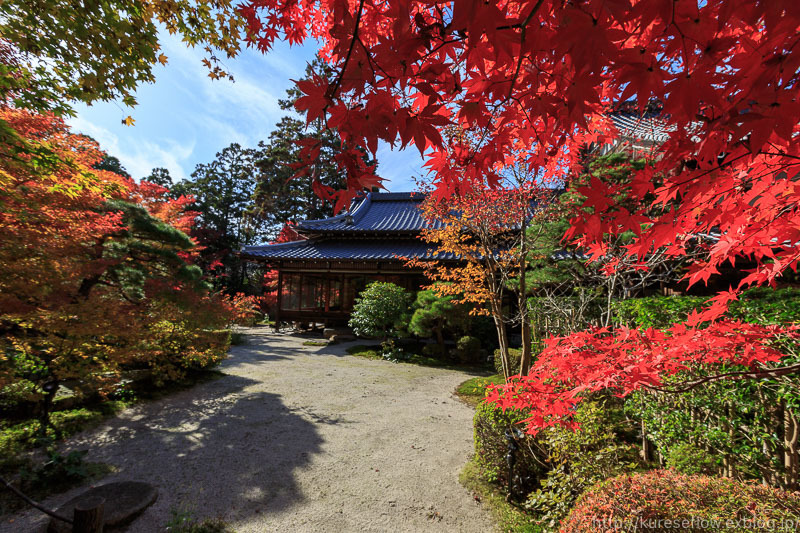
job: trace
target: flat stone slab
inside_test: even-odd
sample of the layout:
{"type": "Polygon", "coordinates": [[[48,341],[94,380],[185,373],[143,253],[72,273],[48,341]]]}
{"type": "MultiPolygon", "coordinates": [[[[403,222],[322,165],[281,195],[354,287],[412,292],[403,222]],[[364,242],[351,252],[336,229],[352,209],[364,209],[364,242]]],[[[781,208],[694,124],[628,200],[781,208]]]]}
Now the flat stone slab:
{"type": "MultiPolygon", "coordinates": [[[[104,521],[105,527],[112,527],[125,524],[132,520],[157,499],[158,493],[157,489],[148,483],[142,482],[124,481],[104,484],[92,488],[70,500],[56,510],[59,515],[72,519],[75,506],[81,501],[88,498],[100,497],[105,499],[104,510],[104,521]]],[[[48,533],[71,533],[71,526],[63,521],[51,519],[48,529],[48,533]]]]}

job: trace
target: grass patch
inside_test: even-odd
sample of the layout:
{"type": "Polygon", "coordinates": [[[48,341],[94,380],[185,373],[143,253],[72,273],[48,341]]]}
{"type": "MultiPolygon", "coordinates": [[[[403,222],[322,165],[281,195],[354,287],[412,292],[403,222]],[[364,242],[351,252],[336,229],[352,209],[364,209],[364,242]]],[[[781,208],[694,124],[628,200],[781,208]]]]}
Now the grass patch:
{"type": "Polygon", "coordinates": [[[328,342],[327,341],[315,340],[307,340],[302,343],[304,346],[321,347],[328,346],[328,342]]]}
{"type": "MultiPolygon", "coordinates": [[[[37,419],[29,419],[15,422],[5,419],[0,421],[0,471],[5,471],[20,464],[19,455],[25,451],[35,448],[40,444],[39,423],[37,419]]],[[[114,415],[132,403],[127,401],[110,401],[87,407],[56,411],[51,414],[51,421],[63,439],[83,430],[96,426],[105,419],[114,415]]],[[[55,439],[56,432],[49,428],[46,438],[55,439]]]]}
{"type": "Polygon", "coordinates": [[[518,507],[506,501],[505,493],[500,491],[497,486],[490,484],[481,477],[480,468],[472,459],[465,466],[459,475],[459,480],[462,485],[473,493],[476,498],[489,508],[501,531],[508,533],[541,533],[545,531],[542,526],[532,523],[533,518],[518,507]]]}
{"type": "Polygon", "coordinates": [[[171,512],[172,516],[165,529],[170,533],[234,533],[232,529],[221,519],[211,519],[199,520],[195,518],[193,512],[187,510],[179,511],[173,509],[171,512]]]}
{"type": "MultiPolygon", "coordinates": [[[[46,439],[52,442],[58,437],[66,438],[79,432],[95,427],[108,418],[114,416],[122,410],[143,401],[154,400],[221,377],[223,373],[217,370],[204,370],[191,373],[182,381],[170,383],[160,387],[142,385],[124,390],[124,399],[97,402],[74,408],[54,410],[51,414],[51,420],[57,431],[48,428],[46,439]]],[[[0,419],[0,473],[7,473],[25,463],[27,458],[19,456],[25,452],[43,444],[39,434],[39,422],[36,418],[15,419],[5,417],[0,419]]]]}
{"type": "Polygon", "coordinates": [[[480,376],[469,379],[457,387],[455,393],[461,400],[470,405],[477,406],[485,397],[485,390],[488,385],[493,384],[500,384],[504,383],[503,375],[497,374],[489,376],[480,376]]]}
{"type": "Polygon", "coordinates": [[[358,346],[353,346],[346,349],[346,352],[350,355],[367,358],[368,359],[383,359],[380,353],[380,346],[374,345],[376,346],[356,345],[358,346]]]}
{"type": "MultiPolygon", "coordinates": [[[[385,360],[381,354],[381,349],[380,345],[358,345],[347,348],[346,352],[351,355],[377,360],[385,360]]],[[[414,353],[405,352],[409,358],[398,361],[422,366],[441,367],[454,366],[449,363],[438,359],[414,353]]]]}
{"type": "Polygon", "coordinates": [[[443,367],[454,366],[447,362],[434,358],[418,354],[412,354],[410,358],[405,362],[422,366],[439,367],[443,367]]]}
{"type": "Polygon", "coordinates": [[[240,332],[231,332],[230,337],[230,342],[231,346],[238,345],[243,345],[247,344],[246,339],[246,335],[240,332]]]}
{"type": "MultiPolygon", "coordinates": [[[[19,482],[21,490],[35,501],[41,501],[53,495],[62,493],[81,485],[97,481],[117,470],[113,466],[103,463],[87,462],[80,465],[80,475],[72,478],[62,475],[54,476],[50,478],[38,478],[27,470],[27,476],[23,477],[19,482]]],[[[0,517],[30,507],[10,491],[4,489],[0,494],[0,517]]]]}

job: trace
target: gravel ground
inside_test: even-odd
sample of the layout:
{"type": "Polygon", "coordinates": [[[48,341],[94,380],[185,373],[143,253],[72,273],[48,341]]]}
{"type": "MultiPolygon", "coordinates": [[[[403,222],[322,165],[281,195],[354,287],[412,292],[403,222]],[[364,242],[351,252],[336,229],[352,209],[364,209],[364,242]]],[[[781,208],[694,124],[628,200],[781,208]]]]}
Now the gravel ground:
{"type": "MultiPolygon", "coordinates": [[[[223,377],[125,411],[98,428],[77,435],[66,442],[65,449],[89,449],[88,460],[109,463],[120,470],[100,481],[139,480],[155,484],[161,493],[156,503],[126,529],[130,532],[161,532],[175,509],[190,511],[195,518],[223,518],[236,532],[352,531],[483,532],[495,529],[487,513],[456,480],[472,450],[472,410],[451,395],[455,387],[471,375],[464,372],[377,361],[345,355],[349,343],[326,347],[302,346],[303,338],[261,328],[245,330],[248,344],[232,347],[230,358],[222,364],[223,377]]],[[[44,521],[40,513],[31,511],[6,518],[0,526],[0,532],[40,531],[44,521]]],[[[45,501],[52,508],[81,492],[80,488],[45,501]]]]}

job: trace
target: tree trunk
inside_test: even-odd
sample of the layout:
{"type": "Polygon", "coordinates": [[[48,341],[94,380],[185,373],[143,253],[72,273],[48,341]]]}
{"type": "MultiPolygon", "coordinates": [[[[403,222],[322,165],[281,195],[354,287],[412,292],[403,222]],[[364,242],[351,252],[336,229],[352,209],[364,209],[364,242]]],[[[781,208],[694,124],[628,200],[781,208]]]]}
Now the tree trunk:
{"type": "Polygon", "coordinates": [[[651,463],[653,460],[653,449],[652,445],[647,437],[646,424],[643,419],[641,422],[642,445],[641,456],[645,463],[651,463]]]}
{"type": "Polygon", "coordinates": [[[45,392],[44,400],[41,405],[39,416],[39,433],[42,438],[46,437],[47,428],[52,426],[50,419],[50,414],[56,393],[59,387],[59,383],[58,380],[54,380],[45,385],[49,387],[45,392]]]}
{"type": "Polygon", "coordinates": [[[616,287],[617,276],[615,273],[611,278],[610,282],[611,284],[608,288],[608,292],[607,296],[605,314],[603,325],[603,327],[609,327],[611,323],[613,294],[616,287]]]}
{"type": "Polygon", "coordinates": [[[527,211],[526,209],[521,225],[521,257],[519,273],[518,298],[521,325],[522,347],[520,375],[527,375],[529,371],[532,361],[532,345],[531,332],[526,294],[526,281],[525,277],[527,262],[527,241],[526,237],[527,223],[527,211]]]}
{"type": "Polygon", "coordinates": [[[105,499],[101,497],[96,497],[80,501],[74,506],[73,523],[73,533],[102,533],[104,529],[104,507],[105,499]]]}
{"type": "Polygon", "coordinates": [[[492,298],[491,305],[492,314],[495,324],[498,336],[499,348],[504,379],[507,381],[510,375],[510,363],[507,334],[502,312],[502,302],[498,302],[496,298],[492,298]]]}
{"type": "MultiPolygon", "coordinates": [[[[731,447],[733,445],[735,437],[735,428],[732,422],[732,415],[733,411],[730,404],[726,404],[726,423],[728,435],[728,442],[731,447]]],[[[726,453],[724,460],[727,469],[725,476],[732,479],[736,477],[736,471],[735,456],[731,453],[726,453]]]]}
{"type": "MultiPolygon", "coordinates": [[[[767,413],[769,418],[766,424],[762,425],[762,430],[765,435],[769,435],[779,433],[782,426],[782,419],[780,415],[781,405],[774,397],[770,398],[762,387],[758,387],[758,397],[762,408],[767,413]]],[[[775,465],[779,464],[782,460],[780,446],[776,446],[775,441],[771,442],[765,438],[762,445],[762,449],[766,458],[764,467],[765,471],[762,482],[767,485],[776,486],[780,484],[779,472],[776,471],[775,465]]]]}
{"type": "Polygon", "coordinates": [[[443,331],[443,324],[444,320],[441,318],[437,319],[435,331],[436,335],[437,343],[441,349],[441,353],[444,353],[445,344],[444,340],[443,331]]]}
{"type": "Polygon", "coordinates": [[[798,441],[798,425],[797,420],[792,410],[788,408],[784,405],[784,483],[787,490],[796,490],[798,483],[798,451],[797,447],[798,441]]]}

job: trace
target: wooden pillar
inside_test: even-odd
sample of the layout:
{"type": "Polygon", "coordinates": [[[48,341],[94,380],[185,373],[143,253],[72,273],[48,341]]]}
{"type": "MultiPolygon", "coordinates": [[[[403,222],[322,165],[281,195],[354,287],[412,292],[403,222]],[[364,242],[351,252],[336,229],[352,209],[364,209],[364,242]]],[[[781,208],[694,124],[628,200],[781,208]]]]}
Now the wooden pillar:
{"type": "Polygon", "coordinates": [[[325,283],[324,284],[325,288],[324,303],[324,310],[326,314],[331,310],[329,309],[330,299],[331,281],[330,274],[328,274],[325,279],[325,283]]]}
{"type": "Polygon", "coordinates": [[[73,524],[72,533],[102,533],[104,524],[104,507],[105,499],[101,497],[94,497],[82,500],[75,505],[73,517],[73,524]]]}
{"type": "Polygon", "coordinates": [[[275,326],[274,327],[275,331],[279,331],[280,327],[280,317],[282,305],[283,279],[283,274],[279,264],[278,269],[277,299],[275,322],[275,326]]]}
{"type": "Polygon", "coordinates": [[[305,274],[302,272],[300,272],[295,274],[296,279],[298,280],[297,291],[297,307],[298,311],[303,311],[303,296],[305,281],[305,274]]]}

